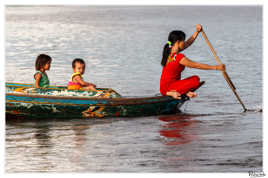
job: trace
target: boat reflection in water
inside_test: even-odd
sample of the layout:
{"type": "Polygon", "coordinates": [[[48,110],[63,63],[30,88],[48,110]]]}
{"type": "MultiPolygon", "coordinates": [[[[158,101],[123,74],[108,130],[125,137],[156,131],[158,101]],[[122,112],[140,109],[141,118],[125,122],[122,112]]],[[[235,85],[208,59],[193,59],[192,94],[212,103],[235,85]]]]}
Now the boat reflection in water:
{"type": "Polygon", "coordinates": [[[198,126],[199,121],[195,120],[193,120],[191,115],[171,115],[167,116],[161,116],[157,119],[163,121],[162,129],[159,132],[161,136],[164,136],[164,144],[169,145],[178,145],[185,144],[191,142],[196,139],[197,139],[197,134],[195,134],[195,128],[197,124],[198,126]]]}

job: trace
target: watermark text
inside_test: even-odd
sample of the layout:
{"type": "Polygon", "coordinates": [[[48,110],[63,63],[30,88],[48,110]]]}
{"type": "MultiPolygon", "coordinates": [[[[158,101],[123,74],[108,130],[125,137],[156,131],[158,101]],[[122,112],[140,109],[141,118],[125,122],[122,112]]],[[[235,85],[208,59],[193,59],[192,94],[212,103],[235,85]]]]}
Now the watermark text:
{"type": "Polygon", "coordinates": [[[251,178],[262,177],[266,176],[266,174],[262,171],[248,171],[249,175],[251,178]]]}

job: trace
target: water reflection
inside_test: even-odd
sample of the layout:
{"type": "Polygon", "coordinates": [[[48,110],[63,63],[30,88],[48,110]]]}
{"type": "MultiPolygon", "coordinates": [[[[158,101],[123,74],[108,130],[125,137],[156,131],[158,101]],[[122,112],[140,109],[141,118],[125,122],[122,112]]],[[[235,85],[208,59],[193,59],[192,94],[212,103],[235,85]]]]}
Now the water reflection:
{"type": "Polygon", "coordinates": [[[193,120],[191,115],[171,115],[167,116],[161,116],[157,119],[163,121],[162,129],[158,131],[162,137],[163,135],[165,139],[164,143],[167,145],[180,145],[189,143],[198,138],[197,137],[197,136],[192,128],[196,127],[198,125],[198,121],[194,120],[193,120]]]}
{"type": "MultiPolygon", "coordinates": [[[[36,130],[35,135],[34,133],[34,138],[35,138],[37,142],[37,145],[40,149],[45,148],[43,149],[48,149],[52,147],[53,147],[53,143],[51,141],[51,136],[49,135],[50,127],[48,125],[44,125],[40,127],[40,125],[36,122],[35,121],[33,128],[37,129],[36,130]]],[[[46,153],[48,152],[47,150],[46,153]]]]}
{"type": "Polygon", "coordinates": [[[87,139],[86,138],[87,133],[86,132],[89,128],[89,126],[87,125],[82,124],[80,125],[75,125],[70,128],[74,131],[75,136],[74,141],[75,141],[75,145],[77,148],[81,148],[85,143],[87,139]]]}
{"type": "Polygon", "coordinates": [[[79,166],[79,163],[83,162],[83,158],[85,157],[84,153],[86,152],[87,147],[85,146],[87,139],[87,130],[89,129],[89,125],[83,124],[78,124],[80,125],[75,125],[71,127],[74,133],[74,137],[72,141],[71,142],[73,143],[74,147],[72,154],[71,160],[74,164],[78,164],[79,166]]]}

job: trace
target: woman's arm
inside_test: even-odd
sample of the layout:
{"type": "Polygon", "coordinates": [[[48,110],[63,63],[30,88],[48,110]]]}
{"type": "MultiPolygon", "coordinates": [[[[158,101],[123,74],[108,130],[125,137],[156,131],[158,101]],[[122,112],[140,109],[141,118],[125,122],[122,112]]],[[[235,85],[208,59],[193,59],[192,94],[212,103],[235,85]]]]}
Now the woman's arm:
{"type": "Polygon", "coordinates": [[[184,49],[183,50],[187,48],[194,42],[197,37],[200,31],[201,33],[202,30],[202,26],[199,24],[197,24],[196,27],[196,32],[194,32],[194,34],[186,41],[184,45],[184,49]]]}
{"type": "Polygon", "coordinates": [[[206,70],[218,70],[225,71],[225,66],[224,64],[216,65],[211,65],[199,63],[192,61],[189,59],[185,57],[181,59],[179,63],[182,65],[186,66],[187,67],[199,69],[206,70]]]}
{"type": "Polygon", "coordinates": [[[34,79],[35,77],[35,86],[36,88],[40,88],[39,83],[41,79],[42,75],[40,73],[36,73],[38,74],[35,74],[34,79]]]}

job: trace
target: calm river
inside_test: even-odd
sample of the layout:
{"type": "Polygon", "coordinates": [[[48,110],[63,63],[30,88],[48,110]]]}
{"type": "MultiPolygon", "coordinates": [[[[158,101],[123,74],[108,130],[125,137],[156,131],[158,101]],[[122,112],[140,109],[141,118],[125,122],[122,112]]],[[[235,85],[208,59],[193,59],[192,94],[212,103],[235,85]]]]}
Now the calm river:
{"type": "MultiPolygon", "coordinates": [[[[171,30],[178,29],[184,30],[189,37],[195,30],[195,25],[201,23],[205,31],[220,58],[226,65],[227,71],[234,83],[241,98],[247,107],[251,109],[262,109],[262,6],[256,6],[9,6],[5,8],[6,18],[6,54],[5,67],[6,81],[11,82],[33,83],[35,57],[41,53],[48,53],[53,59],[52,65],[48,75],[52,84],[66,85],[72,73],[71,62],[76,57],[85,59],[87,66],[84,78],[100,87],[109,87],[114,89],[125,96],[149,96],[159,93],[159,82],[161,71],[160,64],[163,46],[166,42],[168,34],[171,30]]],[[[262,151],[262,112],[249,112],[245,113],[225,81],[221,73],[217,71],[202,71],[194,69],[186,69],[183,74],[183,78],[196,74],[207,83],[197,91],[199,96],[186,103],[182,108],[182,113],[175,115],[132,118],[76,119],[57,119],[51,118],[43,120],[10,118],[6,118],[5,168],[6,172],[246,172],[254,170],[261,171],[263,162],[262,151]]],[[[195,61],[214,65],[216,62],[201,34],[194,44],[183,52],[186,56],[195,61]]]]}

